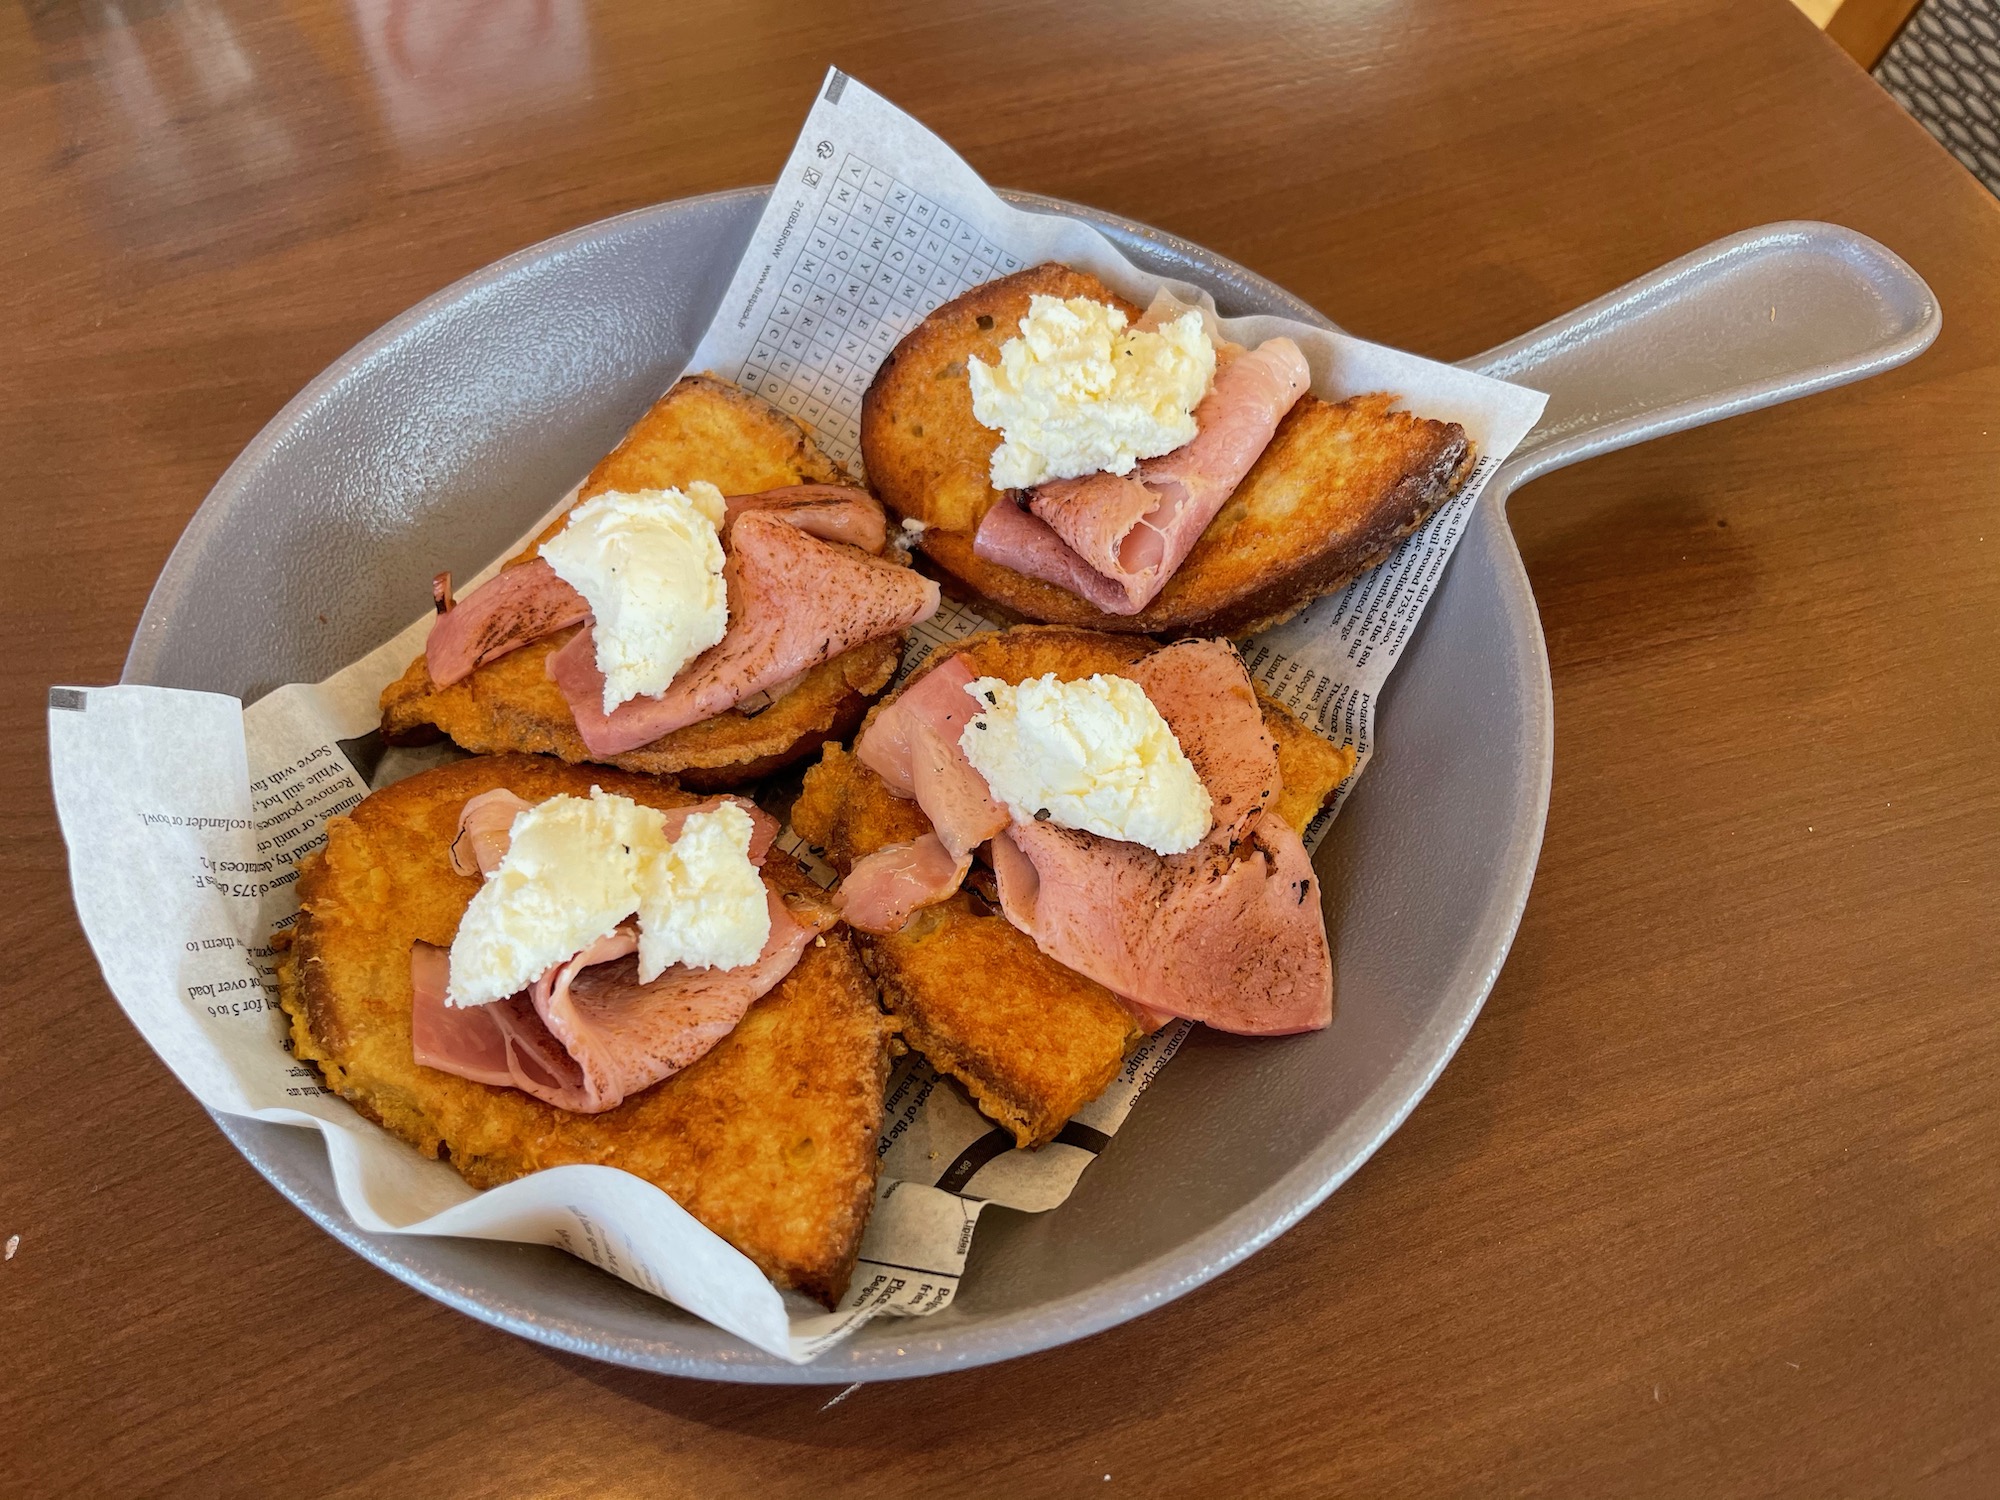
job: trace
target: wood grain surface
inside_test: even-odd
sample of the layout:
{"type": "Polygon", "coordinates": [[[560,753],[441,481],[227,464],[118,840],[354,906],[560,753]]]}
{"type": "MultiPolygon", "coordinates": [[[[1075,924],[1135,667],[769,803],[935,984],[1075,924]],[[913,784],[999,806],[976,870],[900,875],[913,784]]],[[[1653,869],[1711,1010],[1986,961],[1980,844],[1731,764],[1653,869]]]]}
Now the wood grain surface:
{"type": "Polygon", "coordinates": [[[1862,68],[1871,70],[1918,8],[1922,0],[1840,0],[1838,7],[1824,27],[1829,37],[1851,55],[1862,68]]]}
{"type": "Polygon", "coordinates": [[[352,1495],[1992,1495],[2000,1492],[2000,673],[2000,206],[1785,0],[1034,3],[649,4],[642,0],[28,0],[0,10],[0,491],[8,532],[0,652],[0,931],[9,958],[0,1053],[0,1270],[0,1491],[25,1494],[352,1495]],[[1413,1117],[1325,1207],[1239,1269],[1163,1310],[1070,1347],[909,1387],[748,1389],[644,1376],[536,1348],[425,1301],[323,1236],[241,1161],[116,1010],[73,919],[46,780],[45,687],[114,680],[150,584],[202,495],[256,431],[333,356],[428,293],[507,252],[610,213],[773,176],[825,66],[836,61],[941,130],[991,181],[1102,205],[1200,241],[1279,281],[1362,334],[1447,360],[1470,355],[1722,234],[1773,219],[1828,218],[1884,240],[1932,283],[1946,312],[1936,347],[1889,377],[1597,460],[1528,487],[1511,503],[1553,662],[1559,749],[1542,867],[1513,954],[1468,1042],[1413,1117]]]}

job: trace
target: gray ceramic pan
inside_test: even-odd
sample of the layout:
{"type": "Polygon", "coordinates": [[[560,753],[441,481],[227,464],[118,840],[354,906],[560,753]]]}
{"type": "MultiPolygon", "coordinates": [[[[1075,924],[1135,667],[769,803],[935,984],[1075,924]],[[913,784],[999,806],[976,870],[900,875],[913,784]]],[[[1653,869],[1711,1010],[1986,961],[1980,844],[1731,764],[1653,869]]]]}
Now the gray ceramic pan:
{"type": "MultiPolygon", "coordinates": [[[[1504,512],[1513,489],[1550,469],[1639,441],[1859,379],[1912,358],[1937,334],[1940,310],[1923,281],[1881,245],[1827,224],[1788,223],[1719,242],[1467,364],[1551,393],[1546,420],[1495,479],[1383,701],[1376,761],[1317,857],[1337,944],[1338,1016],[1327,1032],[1273,1043],[1197,1031],[1069,1202],[1049,1214],[986,1217],[957,1303],[925,1321],[879,1320],[812,1365],[796,1369],[554,1250],[471,1241],[368,1236],[343,1216],[317,1133],[218,1117],[229,1138],[284,1195],[358,1253],[423,1292],[494,1325],[568,1351],[660,1372],[745,1381],[835,1383],[921,1375],[1039,1350],[1120,1323],[1191,1290],[1282,1233],[1347,1178],[1412,1110],[1465,1035],[1501,967],[1529,890],[1548,805],[1553,743],[1551,684],[1536,609],[1504,512]]],[[[283,682],[316,679],[354,659],[419,614],[440,567],[466,577],[492,559],[604,452],[677,374],[720,298],[767,195],[752,189],[663,205],[588,227],[513,256],[433,297],[335,362],[272,421],[213,489],[165,567],[132,645],[123,680],[258,696],[283,682]]],[[[1051,200],[1016,197],[1023,206],[1095,222],[1141,266],[1209,287],[1225,313],[1267,312],[1325,322],[1299,299],[1214,254],[1140,225],[1051,200]]]]}

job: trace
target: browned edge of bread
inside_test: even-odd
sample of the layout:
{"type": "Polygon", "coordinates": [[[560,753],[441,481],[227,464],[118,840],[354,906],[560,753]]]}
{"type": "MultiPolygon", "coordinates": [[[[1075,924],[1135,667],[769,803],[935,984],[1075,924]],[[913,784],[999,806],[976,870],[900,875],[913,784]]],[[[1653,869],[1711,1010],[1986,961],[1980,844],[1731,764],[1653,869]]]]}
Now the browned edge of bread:
{"type": "MultiPolygon", "coordinates": [[[[901,653],[901,635],[866,643],[810,670],[790,691],[761,709],[732,709],[620,755],[596,758],[585,747],[562,693],[545,675],[546,658],[575,632],[573,627],[488,662],[449,688],[433,685],[422,654],[381,695],[382,733],[392,743],[415,743],[440,733],[474,753],[539,752],[574,762],[600,762],[636,772],[675,776],[692,789],[713,790],[746,785],[810,755],[823,743],[851,733],[871,700],[889,682],[901,653]]],[[[577,504],[607,490],[681,487],[703,478],[734,494],[792,484],[853,482],[798,423],[758,396],[711,375],[683,376],[628,432],[615,449],[595,466],[578,491],[577,504]]],[[[566,523],[567,513],[553,520],[508,566],[528,561],[566,523]]]]}
{"type": "Polygon", "coordinates": [[[1036,294],[1090,297],[1134,310],[1092,276],[1046,263],[980,286],[941,306],[903,339],[876,373],[862,404],[861,445],[870,483],[891,511],[926,524],[917,546],[936,569],[966,592],[1015,618],[1171,639],[1218,635],[1239,638],[1277,623],[1383,561],[1393,546],[1455,494],[1471,471],[1473,455],[1463,427],[1396,410],[1397,396],[1377,392],[1333,403],[1305,395],[1280,424],[1273,440],[1157,599],[1133,616],[1109,616],[1065,589],[988,562],[974,551],[974,532],[987,509],[1004,498],[987,481],[987,465],[1000,437],[973,418],[965,362],[973,355],[993,362],[1036,294]]]}
{"type": "MultiPolygon", "coordinates": [[[[615,1166],[657,1184],[696,1218],[748,1255],[771,1280],[834,1305],[846,1287],[872,1204],[893,1024],[844,929],[836,929],[807,947],[793,973],[751,1007],[733,1031],[689,1067],[598,1115],[568,1113],[514,1089],[487,1086],[416,1064],[411,1045],[409,949],[413,940],[448,945],[479,881],[451,871],[448,845],[465,799],[500,785],[532,800],[600,787],[668,808],[693,800],[663,781],[527,755],[461,760],[386,787],[328,825],[326,846],[301,864],[299,919],[279,958],[281,998],[295,1054],[361,1113],[428,1156],[446,1158],[474,1187],[487,1188],[548,1167],[577,1163],[615,1166]]],[[[774,849],[765,864],[766,877],[789,901],[825,901],[795,862],[774,849]]]]}
{"type": "Polygon", "coordinates": [[[383,734],[392,743],[411,743],[440,729],[458,746],[475,753],[537,752],[575,763],[602,763],[637,773],[673,776],[691,789],[712,790],[743,786],[807,756],[825,742],[849,735],[894,673],[903,648],[900,635],[868,642],[811,669],[797,686],[759,710],[733,709],[616,756],[594,758],[584,743],[560,688],[545,674],[546,659],[575,633],[572,627],[483,665],[467,678],[441,690],[432,685],[421,656],[381,696],[383,734]]]}
{"type": "MultiPolygon", "coordinates": [[[[1141,1033],[1129,1011],[1108,990],[1050,958],[995,909],[976,879],[950,900],[919,911],[901,931],[889,935],[856,934],[857,944],[907,1042],[966,1088],[982,1111],[1012,1132],[1021,1148],[1040,1146],[1055,1138],[1072,1115],[1109,1085],[1141,1033]]],[[[880,777],[846,749],[830,744],[808,774],[791,816],[795,829],[843,874],[857,858],[930,831],[929,822],[914,802],[894,796],[880,777]]],[[[924,671],[962,654],[976,673],[1016,681],[1052,672],[1064,680],[1120,671],[1157,647],[1152,641],[1061,626],[1026,626],[968,636],[926,662],[924,671]]],[[[1278,747],[1282,785],[1272,810],[1303,832],[1354,766],[1353,751],[1330,744],[1258,688],[1265,725],[1278,747]]]]}

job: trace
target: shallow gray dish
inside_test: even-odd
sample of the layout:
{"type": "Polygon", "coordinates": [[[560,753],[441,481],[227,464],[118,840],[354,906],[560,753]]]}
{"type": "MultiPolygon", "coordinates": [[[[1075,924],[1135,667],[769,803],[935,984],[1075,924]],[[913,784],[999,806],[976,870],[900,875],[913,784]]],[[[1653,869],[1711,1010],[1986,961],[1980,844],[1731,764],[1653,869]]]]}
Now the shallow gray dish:
{"type": "MultiPolygon", "coordinates": [[[[928,1320],[879,1320],[808,1367],[791,1367],[562,1253],[531,1246],[362,1234],[342,1213],[316,1133],[217,1115],[220,1128],[277,1188],[332,1234],[401,1280],[473,1316],[548,1345],[639,1368],[725,1380],[835,1383],[912,1376],[1001,1359],[1071,1340],[1129,1319],[1210,1279],[1287,1229],[1350,1175],[1407,1115],[1455,1051],[1499,972],[1528,894],[1548,804],[1553,737],[1549,675],[1537,614],[1503,508],[1516,485],[1579,458],[1856,379],[1910,359],[1936,337],[1940,312],[1924,282],[1880,245],[1833,225],[1773,225],[1729,238],[1466,364],[1552,393],[1545,421],[1494,481],[1383,700],[1378,757],[1317,857],[1337,946],[1338,1017],[1326,1033],[1271,1043],[1198,1031],[1066,1205],[1048,1214],[993,1213],[983,1220],[958,1302],[928,1320]]],[[[604,452],[676,376],[719,300],[766,197],[761,188],[666,204],[584,228],[513,256],[439,293],[341,357],[273,420],[222,478],[188,527],[152,593],[123,680],[258,696],[279,684],[325,676],[398,630],[425,607],[434,571],[468,575],[494,557],[604,452]]],[[[1223,311],[1328,320],[1278,287],[1199,247],[1131,222],[1049,199],[1012,195],[1023,206],[1096,223],[1140,266],[1210,288],[1223,311]]]]}

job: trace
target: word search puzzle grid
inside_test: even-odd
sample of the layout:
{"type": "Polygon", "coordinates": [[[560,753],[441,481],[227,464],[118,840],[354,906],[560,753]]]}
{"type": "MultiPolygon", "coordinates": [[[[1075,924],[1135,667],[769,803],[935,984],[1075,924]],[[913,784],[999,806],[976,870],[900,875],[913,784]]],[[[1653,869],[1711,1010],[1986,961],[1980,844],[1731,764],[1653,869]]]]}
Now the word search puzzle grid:
{"type": "Polygon", "coordinates": [[[737,380],[812,428],[825,451],[849,465],[858,453],[859,403],[874,372],[899,339],[940,304],[986,281],[1019,269],[1021,263],[957,215],[849,152],[781,284],[779,296],[737,380]]]}

